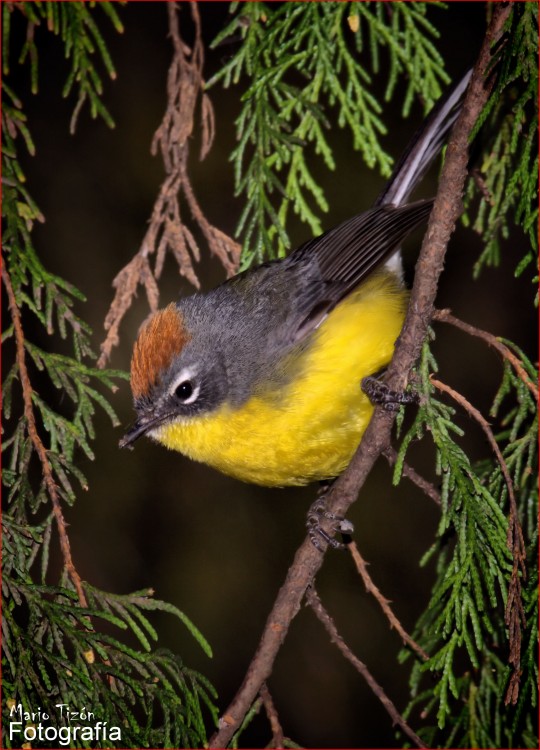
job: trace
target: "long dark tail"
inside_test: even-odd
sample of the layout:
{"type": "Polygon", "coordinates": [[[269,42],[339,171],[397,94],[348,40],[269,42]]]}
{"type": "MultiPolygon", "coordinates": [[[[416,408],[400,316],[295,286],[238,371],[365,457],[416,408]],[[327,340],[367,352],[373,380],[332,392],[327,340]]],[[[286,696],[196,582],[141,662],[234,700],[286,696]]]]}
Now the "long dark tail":
{"type": "Polygon", "coordinates": [[[375,202],[375,207],[387,204],[401,205],[406,201],[441,150],[453,125],[457,119],[470,78],[472,70],[469,70],[460,81],[439,100],[431,111],[422,125],[414,135],[398,163],[385,187],[375,202]]]}

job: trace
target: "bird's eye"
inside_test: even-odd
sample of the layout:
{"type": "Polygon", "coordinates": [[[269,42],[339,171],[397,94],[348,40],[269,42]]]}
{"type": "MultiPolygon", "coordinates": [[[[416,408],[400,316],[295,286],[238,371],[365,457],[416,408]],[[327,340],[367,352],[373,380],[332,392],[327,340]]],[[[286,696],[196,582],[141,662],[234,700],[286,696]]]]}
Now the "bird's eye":
{"type": "Polygon", "coordinates": [[[192,396],[194,391],[192,383],[188,380],[182,382],[176,387],[175,391],[175,395],[181,400],[185,402],[189,400],[192,396]]]}
{"type": "Polygon", "coordinates": [[[169,390],[169,394],[179,401],[184,405],[192,404],[199,398],[200,390],[200,386],[196,381],[196,373],[191,369],[186,368],[178,373],[177,377],[171,384],[169,390]]]}

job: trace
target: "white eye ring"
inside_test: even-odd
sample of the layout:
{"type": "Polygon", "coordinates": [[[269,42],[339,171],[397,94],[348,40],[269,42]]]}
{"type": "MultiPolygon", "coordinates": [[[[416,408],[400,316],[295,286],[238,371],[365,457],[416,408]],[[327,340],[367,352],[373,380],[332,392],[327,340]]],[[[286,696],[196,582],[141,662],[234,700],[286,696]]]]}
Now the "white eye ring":
{"type": "Polygon", "coordinates": [[[185,405],[194,403],[198,399],[200,391],[200,386],[193,383],[194,373],[188,369],[184,369],[173,382],[169,390],[170,394],[179,398],[185,405]],[[185,390],[186,394],[185,396],[177,394],[176,391],[182,386],[186,386],[185,390]]]}

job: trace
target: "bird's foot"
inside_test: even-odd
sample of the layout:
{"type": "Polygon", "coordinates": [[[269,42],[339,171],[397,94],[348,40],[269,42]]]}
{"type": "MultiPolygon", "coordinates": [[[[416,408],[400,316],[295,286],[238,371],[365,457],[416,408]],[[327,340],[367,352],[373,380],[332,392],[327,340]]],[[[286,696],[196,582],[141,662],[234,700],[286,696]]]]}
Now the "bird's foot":
{"type": "Polygon", "coordinates": [[[418,403],[419,399],[418,395],[414,392],[400,392],[392,390],[383,382],[375,377],[370,376],[363,379],[361,385],[363,391],[374,405],[381,405],[386,411],[397,411],[400,405],[414,403],[418,403]]]}
{"type": "Polygon", "coordinates": [[[352,523],[346,519],[327,510],[326,498],[323,496],[317,498],[310,507],[308,512],[306,525],[310,539],[313,544],[318,550],[322,552],[323,548],[321,544],[321,539],[334,549],[345,549],[347,545],[346,540],[354,532],[354,527],[352,523]],[[343,535],[344,541],[340,542],[321,527],[321,519],[327,519],[333,522],[332,526],[335,531],[339,531],[343,535]]]}

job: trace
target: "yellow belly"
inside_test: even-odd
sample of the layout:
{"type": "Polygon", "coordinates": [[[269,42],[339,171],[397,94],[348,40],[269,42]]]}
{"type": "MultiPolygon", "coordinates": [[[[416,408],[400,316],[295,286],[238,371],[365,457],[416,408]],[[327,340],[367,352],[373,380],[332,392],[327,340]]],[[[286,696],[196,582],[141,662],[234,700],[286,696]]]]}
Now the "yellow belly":
{"type": "Polygon", "coordinates": [[[270,486],[300,485],[339,475],[348,464],[370,419],[373,408],[360,386],[362,378],[376,372],[389,362],[403,322],[407,294],[390,275],[377,274],[337,306],[318,329],[313,342],[298,364],[299,377],[280,391],[254,396],[236,410],[225,404],[212,413],[183,422],[179,421],[157,429],[153,436],[167,447],[180,451],[191,458],[208,464],[224,473],[248,482],[270,486]]]}

